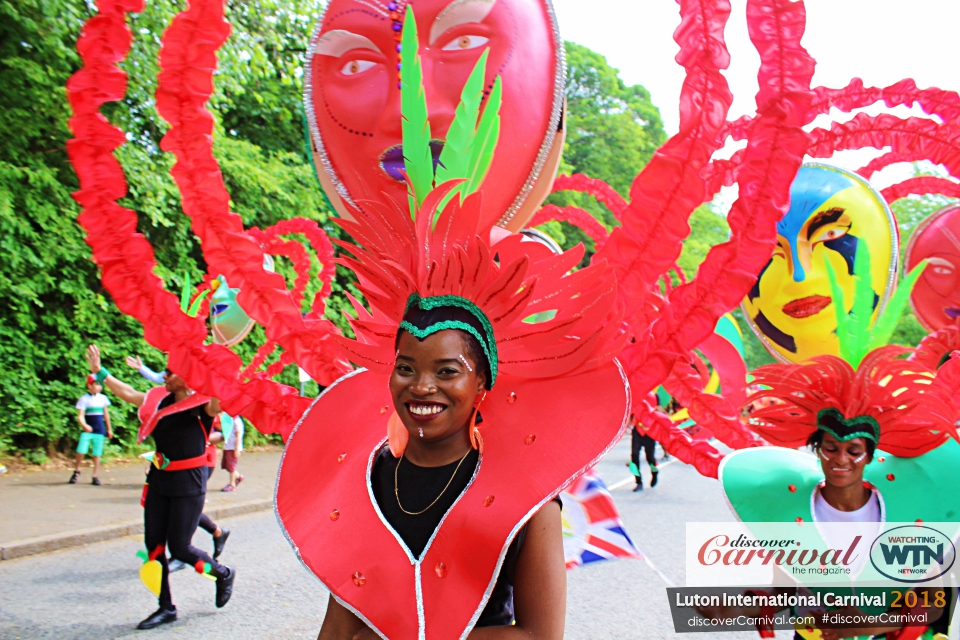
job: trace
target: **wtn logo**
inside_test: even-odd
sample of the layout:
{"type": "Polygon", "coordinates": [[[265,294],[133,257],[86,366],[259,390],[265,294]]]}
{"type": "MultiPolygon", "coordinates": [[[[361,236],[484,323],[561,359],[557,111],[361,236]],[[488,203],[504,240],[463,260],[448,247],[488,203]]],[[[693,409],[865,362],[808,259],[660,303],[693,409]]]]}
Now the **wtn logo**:
{"type": "Polygon", "coordinates": [[[879,543],[885,563],[892,565],[905,565],[909,564],[914,567],[924,566],[932,564],[943,565],[944,545],[941,543],[937,545],[935,551],[929,544],[890,545],[879,543]]]}
{"type": "Polygon", "coordinates": [[[931,581],[947,573],[954,564],[956,553],[951,537],[931,527],[916,523],[911,525],[894,526],[879,536],[871,546],[870,561],[876,571],[887,578],[904,583],[918,583],[931,581]]]}

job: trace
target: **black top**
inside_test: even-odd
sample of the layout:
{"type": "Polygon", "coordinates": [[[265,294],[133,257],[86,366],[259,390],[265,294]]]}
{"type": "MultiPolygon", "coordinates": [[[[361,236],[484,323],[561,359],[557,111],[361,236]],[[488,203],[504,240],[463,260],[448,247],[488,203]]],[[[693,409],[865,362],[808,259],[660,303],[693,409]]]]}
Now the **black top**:
{"type": "MultiPolygon", "coordinates": [[[[399,497],[404,509],[415,513],[428,506],[444,489],[459,461],[439,467],[418,467],[405,458],[395,459],[386,446],[378,456],[372,471],[372,484],[374,496],[385,518],[404,541],[415,557],[420,558],[427,544],[443,517],[470,482],[479,460],[479,453],[474,450],[467,454],[450,485],[437,502],[421,515],[413,516],[404,513],[398,505],[394,486],[395,470],[399,497]]],[[[514,621],[513,586],[516,563],[526,535],[525,525],[510,544],[491,596],[475,627],[509,625],[514,621]]]]}
{"type": "MultiPolygon", "coordinates": [[[[168,415],[160,420],[151,434],[154,440],[157,451],[172,461],[193,458],[204,454],[213,418],[207,414],[204,407],[200,406],[168,415]]],[[[174,497],[201,495],[205,493],[207,466],[177,471],[163,471],[152,465],[148,476],[149,489],[165,496],[174,497]]],[[[174,394],[169,394],[159,404],[158,411],[167,407],[175,401],[174,394]]]]}

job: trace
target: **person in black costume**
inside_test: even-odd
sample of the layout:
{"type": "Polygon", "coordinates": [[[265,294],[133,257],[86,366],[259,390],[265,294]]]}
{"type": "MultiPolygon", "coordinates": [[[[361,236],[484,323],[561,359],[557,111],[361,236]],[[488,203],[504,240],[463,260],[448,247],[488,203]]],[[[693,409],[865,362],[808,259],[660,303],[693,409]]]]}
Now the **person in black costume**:
{"type": "MultiPolygon", "coordinates": [[[[167,393],[154,408],[150,406],[152,399],[111,375],[101,364],[100,348],[90,344],[86,353],[91,372],[120,399],[154,413],[182,402],[188,408],[168,413],[159,419],[151,434],[156,444],[156,464],[150,469],[144,506],[145,544],[149,553],[162,565],[162,579],[158,610],[139,623],[138,629],[149,629],[177,619],[177,612],[172,600],[168,579],[169,569],[164,548],[168,549],[172,557],[216,578],[216,607],[223,607],[231,597],[236,570],[221,564],[191,544],[201,516],[205,497],[207,470],[205,451],[214,417],[220,412],[219,401],[213,398],[201,405],[188,402],[192,393],[183,380],[175,374],[167,375],[164,387],[167,393]]],[[[150,416],[140,416],[149,420],[150,416]]]]}
{"type": "MultiPolygon", "coordinates": [[[[480,453],[470,444],[474,402],[482,396],[491,371],[481,345],[471,333],[458,329],[441,330],[420,340],[401,328],[397,338],[397,360],[390,384],[394,404],[410,437],[402,456],[395,459],[386,446],[376,457],[371,478],[373,494],[382,515],[416,558],[423,555],[443,517],[469,485],[477,468],[480,453]]],[[[566,601],[566,582],[559,500],[553,500],[540,509],[511,541],[489,600],[468,637],[472,640],[523,637],[562,639],[566,601]]],[[[331,596],[318,640],[373,640],[378,636],[355,615],[331,596]]],[[[463,322],[483,332],[475,316],[461,309],[445,307],[424,311],[413,305],[403,319],[420,329],[448,320],[463,322]]]]}
{"type": "Polygon", "coordinates": [[[659,471],[655,455],[655,451],[656,441],[647,434],[640,431],[634,417],[631,414],[631,422],[633,425],[631,439],[631,460],[636,470],[635,479],[636,485],[633,491],[635,492],[643,490],[643,481],[640,472],[640,451],[644,451],[646,460],[651,470],[651,480],[650,484],[651,488],[655,487],[658,481],[658,475],[659,471]]]}

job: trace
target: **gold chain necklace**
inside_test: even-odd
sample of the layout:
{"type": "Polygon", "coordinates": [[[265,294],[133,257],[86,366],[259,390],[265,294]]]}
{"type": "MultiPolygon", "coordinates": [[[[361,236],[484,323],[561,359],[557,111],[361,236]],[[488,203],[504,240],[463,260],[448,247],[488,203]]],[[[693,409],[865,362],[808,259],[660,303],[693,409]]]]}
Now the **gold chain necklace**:
{"type": "Polygon", "coordinates": [[[444,494],[451,484],[464,460],[469,454],[471,450],[468,450],[466,454],[461,458],[446,485],[440,493],[427,507],[420,511],[416,512],[407,511],[402,505],[400,501],[398,489],[398,472],[400,464],[404,458],[401,454],[400,460],[395,468],[395,496],[399,507],[406,515],[416,516],[424,513],[437,503],[437,502],[444,494]]]}

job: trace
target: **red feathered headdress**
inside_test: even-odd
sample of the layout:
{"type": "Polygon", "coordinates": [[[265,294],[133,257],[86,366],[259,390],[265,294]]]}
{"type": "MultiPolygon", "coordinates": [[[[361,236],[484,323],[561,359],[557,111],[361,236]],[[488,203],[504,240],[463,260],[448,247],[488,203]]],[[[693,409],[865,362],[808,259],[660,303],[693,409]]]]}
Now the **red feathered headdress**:
{"type": "Polygon", "coordinates": [[[806,364],[779,364],[763,366],[754,372],[757,384],[766,387],[750,396],[749,403],[770,397],[778,402],[757,409],[750,415],[749,426],[771,444],[792,448],[804,446],[815,431],[824,430],[840,440],[864,437],[874,441],[879,448],[895,456],[914,457],[936,448],[952,436],[959,439],[954,425],[956,409],[950,397],[934,382],[935,372],[917,362],[899,358],[909,350],[896,346],[886,346],[874,350],[865,357],[856,371],[845,360],[832,356],[821,356],[806,364]]]}
{"type": "Polygon", "coordinates": [[[354,299],[358,318],[352,322],[358,339],[338,338],[352,360],[375,371],[390,372],[394,362],[396,336],[406,311],[412,304],[462,307],[477,316],[488,335],[478,337],[488,356],[494,381],[499,373],[524,378],[547,378],[578,373],[609,362],[621,350],[626,338],[615,306],[616,283],[610,270],[601,264],[570,272],[583,258],[582,244],[558,256],[539,243],[513,235],[492,244],[490,240],[493,224],[480,222],[480,193],[468,197],[461,207],[456,197],[438,214],[439,205],[457,182],[449,182],[431,192],[412,218],[398,207],[388,208],[372,205],[353,212],[357,221],[337,220],[361,246],[338,242],[351,256],[340,261],[358,275],[360,288],[370,306],[372,314],[354,299]],[[542,312],[556,312],[550,321],[528,322],[524,320],[542,312]]]}

